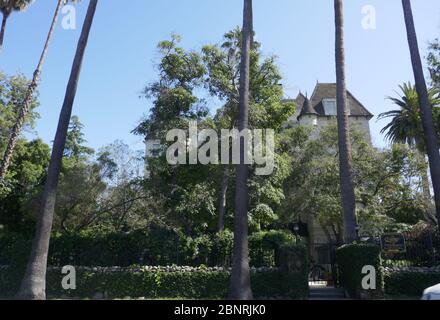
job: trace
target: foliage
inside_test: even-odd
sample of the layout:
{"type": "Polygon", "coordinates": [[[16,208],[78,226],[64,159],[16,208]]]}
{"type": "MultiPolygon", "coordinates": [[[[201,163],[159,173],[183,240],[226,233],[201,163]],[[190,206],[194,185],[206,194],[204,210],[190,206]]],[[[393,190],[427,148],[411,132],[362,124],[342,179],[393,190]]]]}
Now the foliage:
{"type": "Polygon", "coordinates": [[[430,43],[429,48],[429,52],[427,58],[427,60],[429,67],[432,83],[432,85],[438,88],[440,88],[440,44],[439,39],[436,39],[430,43]]]}
{"type": "MultiPolygon", "coordinates": [[[[202,268],[194,269],[185,267],[150,270],[152,269],[134,267],[125,269],[115,268],[111,270],[100,268],[77,268],[77,289],[73,291],[66,291],[61,288],[61,280],[63,276],[59,268],[48,268],[47,287],[49,297],[58,298],[67,296],[77,298],[93,298],[95,294],[100,293],[111,299],[128,297],[135,298],[143,297],[148,299],[173,298],[200,299],[225,299],[227,292],[230,274],[227,270],[202,268]]],[[[253,289],[256,298],[275,298],[303,299],[307,298],[308,290],[304,286],[304,275],[297,273],[286,274],[275,269],[266,269],[262,270],[254,270],[251,274],[253,289]]],[[[15,287],[16,278],[11,277],[10,270],[1,268],[0,273],[0,293],[7,296],[13,294],[11,288],[15,287]]]]}
{"type": "MultiPolygon", "coordinates": [[[[418,94],[415,86],[410,83],[405,83],[399,87],[401,92],[398,98],[391,97],[388,99],[401,109],[386,112],[379,115],[379,119],[383,119],[392,118],[391,122],[382,129],[381,132],[388,139],[393,143],[398,143],[407,144],[415,147],[424,154],[426,153],[424,139],[421,112],[420,104],[418,94]]],[[[439,89],[437,88],[429,88],[428,93],[429,103],[432,108],[435,118],[439,117],[440,104],[439,89]]]]}
{"type": "Polygon", "coordinates": [[[4,192],[3,196],[0,195],[0,226],[13,231],[20,231],[26,233],[31,232],[34,219],[35,206],[39,203],[38,202],[44,180],[46,175],[46,171],[50,156],[50,151],[49,146],[39,139],[28,142],[24,140],[19,140],[17,145],[7,177],[8,181],[8,188],[4,192]]]}
{"type": "MultiPolygon", "coordinates": [[[[236,128],[236,114],[238,106],[238,87],[241,46],[241,29],[236,29],[225,34],[222,45],[205,45],[200,52],[189,51],[179,46],[180,37],[173,35],[171,40],[160,42],[158,46],[160,57],[158,65],[159,76],[157,81],[147,86],[143,93],[152,100],[153,106],[147,116],[133,132],[149,139],[159,139],[163,151],[170,143],[165,140],[165,133],[172,128],[187,129],[189,120],[196,120],[199,128],[224,129],[236,128]],[[214,117],[208,116],[205,100],[200,98],[204,89],[221,104],[214,117]]],[[[220,194],[222,189],[224,167],[217,165],[172,166],[167,164],[164,152],[147,160],[147,168],[149,175],[145,185],[145,190],[155,190],[155,208],[150,209],[160,212],[161,220],[170,227],[178,229],[188,235],[197,235],[217,230],[220,194]]],[[[275,57],[263,58],[258,44],[255,44],[251,60],[251,85],[252,89],[250,127],[273,129],[278,133],[282,126],[295,111],[295,106],[291,103],[284,103],[281,82],[281,74],[277,66],[275,57]]],[[[252,231],[262,230],[278,219],[275,209],[284,199],[282,183],[289,173],[289,160],[286,154],[281,153],[276,155],[274,173],[268,177],[259,177],[253,174],[253,167],[249,183],[250,191],[250,202],[249,213],[252,231]]],[[[235,170],[231,165],[227,181],[226,208],[226,226],[231,227],[235,190],[234,182],[235,170]]]]}
{"type": "Polygon", "coordinates": [[[159,75],[159,79],[145,87],[143,93],[145,97],[153,100],[153,106],[150,110],[149,114],[138,126],[134,131],[135,134],[143,135],[148,137],[148,139],[158,139],[165,142],[166,132],[172,128],[187,128],[186,121],[190,119],[203,119],[208,113],[203,101],[194,96],[193,91],[201,83],[205,70],[200,55],[193,51],[187,51],[177,45],[181,40],[180,36],[176,35],[172,35],[172,39],[159,42],[157,47],[161,58],[157,66],[159,75]]]}
{"type": "MultiPolygon", "coordinates": [[[[50,265],[55,266],[73,265],[90,266],[96,265],[105,267],[114,266],[126,267],[137,264],[157,266],[180,265],[197,266],[201,265],[214,266],[230,266],[233,242],[233,235],[229,230],[219,234],[211,235],[204,235],[197,237],[189,237],[171,230],[151,226],[148,231],[137,231],[126,234],[119,232],[100,234],[84,231],[78,234],[65,234],[57,233],[53,235],[51,240],[48,260],[50,265]]],[[[268,231],[254,234],[249,238],[251,265],[255,267],[275,267],[278,263],[277,255],[280,247],[294,244],[293,236],[286,231],[268,231]]],[[[6,244],[0,246],[1,263],[8,264],[13,262],[15,255],[20,255],[20,248],[24,248],[24,256],[30,251],[30,238],[7,233],[1,239],[6,244]]]]}
{"type": "MultiPolygon", "coordinates": [[[[29,80],[24,75],[20,74],[12,76],[8,76],[0,70],[0,151],[5,148],[9,135],[9,131],[14,124],[19,111],[18,106],[25,97],[29,83],[29,80]]],[[[36,93],[33,98],[30,108],[31,112],[27,116],[25,122],[27,130],[32,129],[35,124],[35,120],[40,116],[34,110],[38,107],[39,103],[37,98],[38,94],[36,93]]]]}
{"type": "MultiPolygon", "coordinates": [[[[395,145],[389,150],[377,150],[369,144],[361,131],[354,126],[351,131],[352,159],[358,217],[361,235],[377,235],[394,229],[401,223],[416,223],[420,220],[424,219],[425,207],[420,194],[420,171],[425,169],[424,163],[415,151],[401,145],[395,145]]],[[[284,192],[286,199],[280,209],[282,222],[288,222],[294,220],[300,220],[306,222],[309,216],[313,215],[318,223],[322,226],[328,237],[341,242],[341,231],[342,227],[339,191],[339,169],[337,153],[337,132],[335,123],[321,129],[318,140],[307,140],[307,132],[312,129],[305,127],[300,127],[288,129],[283,133],[282,142],[283,149],[290,155],[292,170],[288,178],[284,183],[284,192]]]]}
{"type": "Polygon", "coordinates": [[[340,275],[340,281],[352,298],[360,298],[366,295],[369,297],[377,298],[383,296],[383,287],[384,285],[382,265],[380,253],[380,247],[375,245],[363,244],[354,244],[350,245],[344,245],[337,250],[337,258],[340,275]],[[376,290],[369,290],[367,291],[362,288],[362,280],[365,275],[361,273],[364,266],[373,266],[376,271],[376,290]]]}
{"type": "Polygon", "coordinates": [[[425,289],[440,283],[440,273],[414,272],[385,272],[384,276],[385,282],[385,293],[392,295],[405,295],[421,297],[425,289]]]}

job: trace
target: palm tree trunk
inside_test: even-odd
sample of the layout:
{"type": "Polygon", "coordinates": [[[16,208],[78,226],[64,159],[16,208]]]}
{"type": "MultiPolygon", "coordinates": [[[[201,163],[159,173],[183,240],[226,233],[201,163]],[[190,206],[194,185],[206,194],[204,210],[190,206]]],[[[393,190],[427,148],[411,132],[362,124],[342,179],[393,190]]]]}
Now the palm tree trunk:
{"type": "Polygon", "coordinates": [[[6,28],[6,24],[9,17],[9,14],[4,13],[3,15],[1,27],[0,32],[0,53],[1,53],[3,46],[5,32],[6,28]]]}
{"type": "Polygon", "coordinates": [[[226,205],[227,193],[229,181],[229,168],[226,164],[223,169],[221,185],[220,190],[219,214],[218,227],[218,232],[223,232],[225,228],[225,223],[226,205]]]}
{"type": "MultiPolygon", "coordinates": [[[[234,244],[231,279],[229,289],[229,298],[233,300],[249,300],[253,299],[250,278],[248,239],[248,207],[249,195],[248,184],[249,168],[244,162],[245,156],[244,141],[240,141],[240,163],[237,167],[236,178],[235,212],[234,221],[234,244]]],[[[242,49],[240,72],[240,91],[239,114],[238,120],[239,124],[239,130],[242,131],[248,128],[249,107],[250,67],[250,56],[252,36],[253,31],[252,28],[252,0],[244,0],[244,13],[242,49]]]]}
{"type": "Polygon", "coordinates": [[[432,182],[433,186],[437,217],[437,220],[440,221],[440,159],[438,139],[434,124],[431,106],[430,105],[426,82],[424,76],[422,63],[420,55],[417,37],[414,22],[410,0],[402,0],[404,14],[408,40],[416,86],[416,89],[419,97],[426,149],[428,156],[432,182]]]}
{"type": "MultiPolygon", "coordinates": [[[[435,212],[435,206],[433,205],[431,192],[430,187],[430,182],[428,174],[428,169],[422,170],[421,175],[421,183],[422,187],[423,199],[424,200],[426,213],[425,214],[426,221],[432,223],[437,224],[437,222],[435,212]]],[[[427,169],[430,166],[428,165],[427,165],[427,169]]],[[[424,155],[423,158],[425,158],[424,155]]]]}
{"type": "Polygon", "coordinates": [[[11,161],[12,156],[17,142],[23,128],[27,116],[29,112],[32,101],[39,82],[42,70],[48,51],[49,46],[53,36],[54,32],[61,8],[64,4],[64,0],[58,0],[58,2],[43,50],[40,57],[36,70],[34,71],[33,78],[28,87],[25,98],[20,107],[20,110],[15,123],[11,131],[7,147],[4,153],[2,161],[0,165],[0,181],[4,180],[11,161]]]}
{"type": "Polygon", "coordinates": [[[69,80],[63,105],[61,111],[55,138],[46,182],[34,240],[32,249],[25,274],[18,295],[19,299],[45,299],[46,295],[45,291],[47,259],[55,205],[58,182],[69,123],[75,98],[83,59],[98,0],[90,0],[89,6],[78,44],[69,80]]]}
{"type": "Polygon", "coordinates": [[[357,226],[355,208],[355,200],[354,187],[352,177],[351,154],[351,145],[349,131],[349,124],[345,68],[344,29],[343,0],[335,0],[335,15],[336,37],[336,67],[337,89],[337,110],[338,138],[340,165],[340,177],[341,197],[343,214],[344,228],[344,239],[346,243],[350,243],[356,240],[357,236],[356,228],[357,226]]]}

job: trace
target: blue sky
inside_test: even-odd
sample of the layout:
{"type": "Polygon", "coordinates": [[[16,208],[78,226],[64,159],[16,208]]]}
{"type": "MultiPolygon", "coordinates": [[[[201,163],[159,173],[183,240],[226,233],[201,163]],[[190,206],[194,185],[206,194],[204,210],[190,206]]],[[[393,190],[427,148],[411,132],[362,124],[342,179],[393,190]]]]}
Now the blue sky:
{"type": "MultiPolygon", "coordinates": [[[[157,59],[156,44],[174,32],[183,36],[182,45],[189,49],[199,49],[203,44],[220,42],[224,33],[242,23],[242,0],[132,0],[128,1],[100,0],[86,55],[74,110],[84,124],[86,137],[90,145],[96,149],[117,139],[123,140],[134,149],[142,149],[142,138],[133,136],[130,132],[149,108],[149,102],[139,98],[139,93],[145,85],[156,78],[154,63],[157,59]]],[[[348,89],[373,113],[377,115],[394,107],[385,98],[393,94],[401,82],[413,80],[400,0],[345,0],[346,26],[346,53],[348,89]],[[377,25],[375,30],[365,30],[361,23],[363,18],[362,7],[372,4],[376,10],[377,25]]],[[[295,97],[299,90],[311,92],[317,82],[334,82],[334,47],[333,0],[254,0],[255,27],[258,41],[262,42],[264,54],[279,56],[278,64],[284,76],[284,84],[287,97],[295,97]]],[[[77,7],[78,30],[63,30],[59,22],[44,70],[40,90],[40,118],[35,134],[49,143],[53,138],[76,45],[88,1],[82,1],[77,7]]],[[[20,71],[30,77],[34,69],[45,39],[55,5],[55,0],[37,0],[26,12],[12,15],[9,22],[3,52],[0,56],[0,68],[10,75],[20,71]]],[[[440,0],[413,0],[413,7],[422,55],[426,55],[427,42],[440,36],[440,0]]],[[[379,132],[385,123],[377,123],[375,118],[371,123],[374,145],[385,146],[385,142],[379,132]]]]}

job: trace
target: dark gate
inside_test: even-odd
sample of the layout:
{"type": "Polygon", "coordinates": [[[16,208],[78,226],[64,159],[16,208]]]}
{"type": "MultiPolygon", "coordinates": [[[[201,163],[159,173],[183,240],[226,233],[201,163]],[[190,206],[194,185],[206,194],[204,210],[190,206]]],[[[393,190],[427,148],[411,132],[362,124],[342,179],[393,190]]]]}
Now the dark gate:
{"type": "Polygon", "coordinates": [[[336,260],[336,252],[337,246],[332,243],[315,243],[310,245],[310,257],[309,286],[323,286],[338,287],[338,272],[336,260]]]}

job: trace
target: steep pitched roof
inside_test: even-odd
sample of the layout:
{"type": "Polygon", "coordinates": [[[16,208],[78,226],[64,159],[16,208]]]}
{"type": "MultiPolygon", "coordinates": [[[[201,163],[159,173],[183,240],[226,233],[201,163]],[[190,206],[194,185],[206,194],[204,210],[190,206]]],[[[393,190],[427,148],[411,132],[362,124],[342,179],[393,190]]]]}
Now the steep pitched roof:
{"type": "Polygon", "coordinates": [[[306,97],[304,97],[304,101],[302,107],[301,112],[299,117],[306,115],[319,115],[312,105],[310,100],[306,97]]]}
{"type": "MultiPolygon", "coordinates": [[[[336,99],[336,83],[318,83],[315,88],[310,100],[311,107],[318,115],[322,116],[326,116],[324,107],[323,100],[328,99],[336,99]]],[[[350,109],[350,116],[362,116],[370,118],[373,118],[374,115],[367,110],[360,101],[355,98],[351,93],[352,92],[347,91],[348,102],[350,109]]],[[[301,93],[295,101],[297,104],[297,106],[304,106],[304,100],[306,99],[301,93]]],[[[300,116],[304,114],[302,110],[300,116]]]]}

